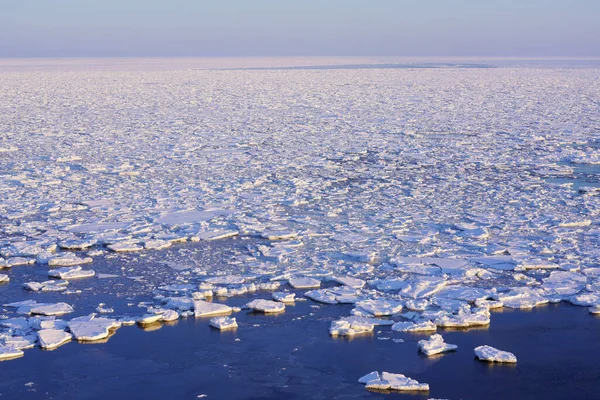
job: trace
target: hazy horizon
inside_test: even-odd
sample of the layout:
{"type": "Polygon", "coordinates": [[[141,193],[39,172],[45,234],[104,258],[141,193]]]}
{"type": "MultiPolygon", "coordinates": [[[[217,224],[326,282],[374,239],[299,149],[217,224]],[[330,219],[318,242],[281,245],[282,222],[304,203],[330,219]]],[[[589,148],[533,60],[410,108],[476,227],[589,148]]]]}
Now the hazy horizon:
{"type": "Polygon", "coordinates": [[[0,58],[91,57],[226,57],[305,56],[518,57],[557,57],[580,58],[600,56],[600,25],[595,22],[600,10],[600,2],[581,0],[571,2],[532,0],[525,3],[514,0],[482,4],[471,0],[452,1],[434,0],[424,4],[387,0],[373,2],[346,0],[282,2],[270,0],[227,0],[218,2],[176,0],[166,3],[155,0],[109,0],[94,3],[63,0],[48,2],[39,0],[3,4],[0,19],[0,58]]]}

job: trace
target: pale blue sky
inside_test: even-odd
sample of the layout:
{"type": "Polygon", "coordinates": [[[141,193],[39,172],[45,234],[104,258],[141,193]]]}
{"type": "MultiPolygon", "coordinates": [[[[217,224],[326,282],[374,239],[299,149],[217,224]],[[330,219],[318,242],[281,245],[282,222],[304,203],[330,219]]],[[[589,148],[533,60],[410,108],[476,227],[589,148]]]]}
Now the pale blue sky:
{"type": "Polygon", "coordinates": [[[409,56],[600,56],[600,0],[297,0],[0,0],[0,57],[121,56],[222,56],[301,55],[386,55],[409,56]]]}

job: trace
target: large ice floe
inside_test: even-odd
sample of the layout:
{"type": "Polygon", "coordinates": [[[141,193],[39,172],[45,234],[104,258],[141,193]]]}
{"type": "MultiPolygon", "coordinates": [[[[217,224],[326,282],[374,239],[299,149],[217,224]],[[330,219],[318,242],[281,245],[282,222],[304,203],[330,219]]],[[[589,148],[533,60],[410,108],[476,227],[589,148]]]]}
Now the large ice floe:
{"type": "MultiPolygon", "coordinates": [[[[338,307],[341,313],[327,322],[331,336],[368,335],[380,330],[398,335],[429,335],[449,329],[470,329],[494,324],[494,309],[526,309],[564,301],[600,314],[600,201],[600,138],[597,131],[599,69],[507,68],[482,69],[408,69],[245,71],[188,69],[175,67],[167,71],[80,70],[67,74],[59,71],[0,73],[0,221],[0,301],[5,305],[0,320],[0,359],[19,357],[30,347],[56,348],[69,340],[104,341],[120,326],[136,324],[149,329],[182,318],[199,317],[198,321],[222,330],[238,326],[231,314],[243,306],[262,313],[280,312],[295,301],[312,301],[314,307],[338,307]]],[[[400,374],[374,373],[360,380],[370,389],[427,390],[427,386],[400,374]]],[[[452,349],[438,334],[417,345],[426,355],[452,349]]],[[[477,348],[478,357],[496,362],[513,358],[486,346],[477,348]]],[[[244,334],[244,323],[235,333],[244,334]]]]}
{"type": "Polygon", "coordinates": [[[502,351],[495,348],[487,345],[482,345],[484,346],[479,346],[474,349],[475,354],[479,360],[491,362],[506,363],[516,363],[517,359],[514,354],[506,351],[502,351]]]}
{"type": "Polygon", "coordinates": [[[357,382],[365,384],[367,389],[376,390],[412,391],[429,391],[429,385],[425,383],[421,383],[402,374],[398,374],[386,372],[380,374],[376,371],[374,371],[360,378],[357,382]]]}

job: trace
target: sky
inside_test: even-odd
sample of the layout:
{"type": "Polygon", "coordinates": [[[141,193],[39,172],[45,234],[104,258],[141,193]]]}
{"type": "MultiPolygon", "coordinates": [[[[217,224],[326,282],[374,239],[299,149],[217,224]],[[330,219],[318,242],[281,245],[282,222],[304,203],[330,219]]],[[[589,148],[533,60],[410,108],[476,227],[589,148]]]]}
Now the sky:
{"type": "Polygon", "coordinates": [[[0,0],[0,57],[86,57],[193,56],[410,56],[588,57],[600,57],[600,0],[288,0],[0,0]]]}

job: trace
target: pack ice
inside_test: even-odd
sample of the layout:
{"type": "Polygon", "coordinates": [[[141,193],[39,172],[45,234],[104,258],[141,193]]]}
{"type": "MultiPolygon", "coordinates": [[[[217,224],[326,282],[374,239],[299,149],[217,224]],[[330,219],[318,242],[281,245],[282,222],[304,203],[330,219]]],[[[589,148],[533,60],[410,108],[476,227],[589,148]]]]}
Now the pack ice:
{"type": "MultiPolygon", "coordinates": [[[[30,314],[34,308],[51,314],[70,310],[43,296],[68,296],[70,287],[82,288],[73,312],[97,306],[97,279],[74,281],[97,272],[107,286],[122,279],[131,279],[110,292],[115,298],[144,297],[148,311],[126,316],[128,322],[152,320],[166,321],[189,315],[216,317],[234,312],[228,305],[205,301],[212,296],[230,297],[263,292],[279,304],[255,303],[265,310],[278,309],[293,299],[316,301],[324,307],[352,304],[349,314],[336,316],[329,327],[331,335],[350,335],[372,331],[379,321],[389,321],[400,332],[433,332],[439,328],[469,328],[489,324],[497,308],[525,309],[564,300],[598,314],[600,306],[600,270],[597,266],[599,236],[597,98],[600,88],[599,69],[516,68],[419,70],[388,69],[311,71],[310,85],[304,71],[254,71],[175,69],[134,73],[110,70],[6,74],[0,70],[0,125],[11,129],[0,132],[0,288],[25,287],[24,298],[6,299],[8,319],[30,314]],[[18,268],[31,268],[54,279],[20,278],[18,268]],[[220,256],[209,260],[201,250],[221,247],[220,256]],[[97,110],[93,117],[78,118],[86,108],[97,110]],[[159,104],[164,113],[159,119],[151,104],[159,104]],[[254,87],[240,98],[239,87],[254,87]]],[[[116,319],[77,317],[69,322],[75,339],[106,337],[118,324],[116,319]]]]}

